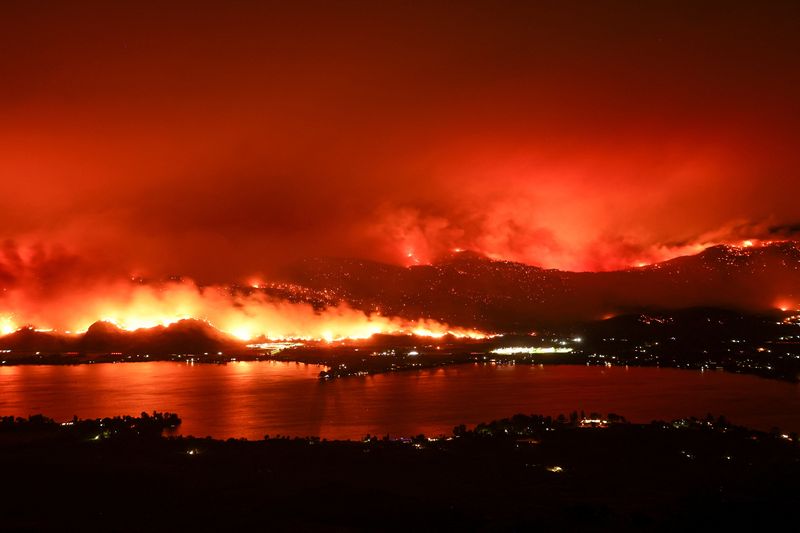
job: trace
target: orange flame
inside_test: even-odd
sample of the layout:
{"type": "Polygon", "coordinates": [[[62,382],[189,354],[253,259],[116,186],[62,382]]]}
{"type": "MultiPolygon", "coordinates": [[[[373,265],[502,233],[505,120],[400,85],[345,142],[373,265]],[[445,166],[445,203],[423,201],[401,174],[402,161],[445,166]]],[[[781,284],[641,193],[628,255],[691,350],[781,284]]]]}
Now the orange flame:
{"type": "Polygon", "coordinates": [[[11,316],[0,316],[0,335],[6,335],[11,333],[17,330],[18,328],[14,322],[11,316]]]}
{"type": "Polygon", "coordinates": [[[260,293],[240,294],[223,287],[199,287],[188,280],[154,287],[121,283],[70,296],[39,306],[25,299],[25,294],[9,295],[0,304],[14,313],[15,320],[0,313],[0,333],[7,334],[16,330],[19,323],[61,331],[82,332],[99,320],[109,322],[124,330],[132,330],[169,325],[184,319],[202,320],[223,332],[242,340],[261,338],[276,340],[325,340],[364,339],[376,334],[411,334],[429,337],[441,337],[448,334],[464,338],[484,338],[485,334],[476,330],[452,327],[434,320],[410,320],[373,313],[368,314],[343,304],[317,311],[309,304],[270,299],[260,293]]]}

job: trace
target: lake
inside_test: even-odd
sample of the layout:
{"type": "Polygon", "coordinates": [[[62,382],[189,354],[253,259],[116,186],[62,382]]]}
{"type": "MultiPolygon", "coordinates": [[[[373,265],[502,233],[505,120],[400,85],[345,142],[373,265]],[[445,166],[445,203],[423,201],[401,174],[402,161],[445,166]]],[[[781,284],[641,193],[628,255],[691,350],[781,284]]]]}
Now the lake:
{"type": "Polygon", "coordinates": [[[176,412],[184,419],[179,433],[197,436],[263,438],[264,434],[299,436],[317,435],[330,439],[358,439],[367,434],[400,436],[449,434],[458,423],[470,425],[519,413],[554,415],[578,410],[617,413],[635,422],[722,413],[735,423],[766,430],[776,426],[786,431],[800,431],[800,386],[794,384],[718,371],[704,372],[661,368],[574,366],[570,365],[532,366],[457,365],[435,369],[339,379],[327,383],[316,380],[321,366],[279,362],[235,362],[224,365],[151,362],[65,366],[0,366],[0,415],[26,416],[41,413],[61,421],[72,417],[91,418],[157,410],[176,412]]]}

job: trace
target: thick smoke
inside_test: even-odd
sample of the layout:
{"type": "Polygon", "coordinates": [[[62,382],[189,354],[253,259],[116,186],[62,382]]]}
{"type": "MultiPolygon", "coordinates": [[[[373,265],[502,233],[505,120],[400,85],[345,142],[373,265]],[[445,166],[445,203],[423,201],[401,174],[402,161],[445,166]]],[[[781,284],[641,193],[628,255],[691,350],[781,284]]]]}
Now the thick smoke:
{"type": "Polygon", "coordinates": [[[457,247],[496,257],[567,270],[610,270],[677,256],[711,244],[794,233],[799,211],[800,65],[797,3],[748,3],[720,6],[703,3],[687,9],[643,7],[641,2],[622,2],[612,10],[590,1],[564,10],[538,2],[508,3],[501,8],[449,2],[386,6],[382,1],[352,9],[322,2],[312,10],[296,4],[238,3],[222,11],[200,2],[189,12],[177,4],[163,7],[155,19],[130,3],[91,2],[42,10],[27,2],[0,6],[0,117],[0,239],[60,245],[124,273],[135,271],[159,278],[178,273],[204,284],[231,282],[307,256],[361,257],[400,264],[427,263],[457,247]]]}
{"type": "Polygon", "coordinates": [[[279,339],[289,338],[333,340],[343,338],[365,338],[377,333],[398,334],[477,336],[477,331],[451,327],[432,320],[410,320],[363,313],[342,303],[319,311],[309,304],[277,300],[257,291],[234,290],[226,286],[200,286],[189,280],[147,281],[134,277],[116,275],[99,265],[93,265],[61,250],[48,251],[42,246],[30,251],[6,242],[0,265],[0,333],[5,334],[23,326],[71,332],[83,331],[96,321],[107,321],[129,330],[170,324],[182,319],[197,319],[206,321],[219,330],[243,340],[258,338],[279,339]]]}

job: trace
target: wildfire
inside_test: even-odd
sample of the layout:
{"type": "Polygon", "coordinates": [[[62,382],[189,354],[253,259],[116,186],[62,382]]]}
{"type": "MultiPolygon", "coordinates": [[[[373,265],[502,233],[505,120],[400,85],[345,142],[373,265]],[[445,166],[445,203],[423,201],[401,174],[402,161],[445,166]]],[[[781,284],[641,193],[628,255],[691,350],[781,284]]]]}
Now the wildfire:
{"type": "Polygon", "coordinates": [[[317,319],[305,324],[304,329],[292,328],[288,331],[279,329],[273,324],[262,322],[257,318],[232,317],[230,323],[218,328],[241,340],[248,341],[258,338],[282,341],[290,341],[295,340],[337,342],[347,340],[367,339],[377,334],[406,335],[413,335],[422,337],[439,338],[449,335],[459,338],[470,338],[475,339],[486,338],[487,334],[479,331],[465,328],[454,328],[433,320],[421,320],[409,321],[394,317],[387,317],[377,314],[368,315],[346,307],[341,306],[323,311],[317,315],[317,319]]]}
{"type": "Polygon", "coordinates": [[[11,296],[1,303],[11,314],[0,314],[0,334],[6,335],[17,330],[20,323],[63,332],[84,332],[96,321],[108,322],[123,330],[131,331],[159,326],[167,326],[186,319],[200,320],[231,336],[244,341],[256,339],[277,340],[312,340],[333,342],[350,339],[365,339],[377,334],[407,334],[435,338],[451,335],[462,338],[485,338],[484,332],[465,328],[456,328],[434,320],[412,320],[359,311],[345,304],[318,310],[309,304],[275,300],[261,293],[239,293],[224,287],[200,287],[189,281],[178,281],[156,286],[133,284],[99,287],[87,292],[36,305],[31,299],[11,296]]]}
{"type": "Polygon", "coordinates": [[[11,316],[2,316],[0,319],[0,335],[7,335],[14,332],[18,329],[13,321],[11,316]]]}
{"type": "MultiPolygon", "coordinates": [[[[168,326],[182,320],[194,318],[189,315],[175,317],[155,316],[129,316],[122,318],[118,318],[115,316],[106,316],[101,318],[100,321],[106,322],[110,323],[123,330],[132,331],[160,326],[168,326]]],[[[78,330],[85,331],[88,327],[78,330]]]]}

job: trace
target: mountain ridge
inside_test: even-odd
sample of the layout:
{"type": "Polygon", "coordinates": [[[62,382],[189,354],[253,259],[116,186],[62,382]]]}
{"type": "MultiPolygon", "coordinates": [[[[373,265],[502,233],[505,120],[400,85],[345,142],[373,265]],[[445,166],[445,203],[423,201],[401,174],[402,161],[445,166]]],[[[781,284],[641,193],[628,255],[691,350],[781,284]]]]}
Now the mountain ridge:
{"type": "Polygon", "coordinates": [[[800,300],[800,249],[794,241],[783,241],[754,247],[715,246],[698,253],[646,266],[606,272],[572,272],[549,269],[462,252],[435,264],[405,267],[355,259],[319,258],[302,262],[280,280],[309,291],[306,300],[315,304],[313,294],[325,294],[326,301],[340,301],[366,312],[380,308],[383,313],[408,318],[430,318],[462,326],[506,330],[524,329],[526,323],[555,324],[560,322],[594,319],[639,308],[661,307],[674,309],[701,306],[764,310],[797,305],[800,300]]]}

